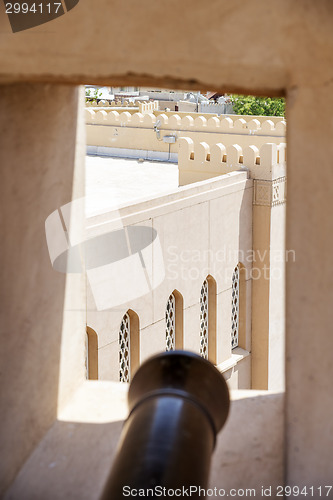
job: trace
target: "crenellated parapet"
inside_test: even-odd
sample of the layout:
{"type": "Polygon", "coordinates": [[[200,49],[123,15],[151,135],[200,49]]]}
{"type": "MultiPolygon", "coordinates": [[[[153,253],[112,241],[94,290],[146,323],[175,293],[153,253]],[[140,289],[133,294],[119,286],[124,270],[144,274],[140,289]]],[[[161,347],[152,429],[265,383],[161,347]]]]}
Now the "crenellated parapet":
{"type": "MultiPolygon", "coordinates": [[[[116,108],[121,112],[122,108],[125,112],[130,107],[130,111],[139,110],[139,113],[145,114],[148,113],[152,113],[159,109],[159,105],[158,101],[149,102],[145,101],[136,101],[135,103],[130,101],[123,101],[123,102],[115,100],[111,101],[105,100],[99,100],[98,105],[96,101],[90,101],[86,102],[86,108],[90,111],[94,111],[96,114],[99,110],[99,108],[106,108],[106,112],[112,111],[112,108],[116,108]]],[[[90,115],[87,115],[88,120],[90,115]]]]}
{"type": "Polygon", "coordinates": [[[176,128],[182,130],[189,130],[201,132],[233,133],[239,135],[269,135],[284,136],[286,133],[286,121],[281,117],[263,117],[243,116],[241,117],[236,115],[232,116],[221,115],[221,117],[195,113],[180,114],[174,113],[162,113],[158,115],[158,119],[162,121],[162,126],[168,129],[176,128]]]}
{"type": "Polygon", "coordinates": [[[242,147],[238,144],[225,146],[222,142],[210,146],[205,142],[196,143],[188,137],[183,137],[178,140],[179,148],[178,158],[179,172],[179,185],[184,185],[189,183],[196,182],[235,171],[247,169],[250,178],[262,181],[274,181],[285,177],[286,173],[286,144],[265,143],[259,148],[253,145],[242,147]]]}
{"type": "Polygon", "coordinates": [[[157,120],[154,114],[146,112],[144,108],[142,112],[132,113],[128,111],[124,111],[108,109],[99,110],[88,108],[85,109],[86,125],[105,125],[126,126],[137,128],[135,127],[149,128],[153,130],[155,124],[157,120]]]}
{"type": "MultiPolygon", "coordinates": [[[[137,156],[147,157],[156,153],[160,159],[167,157],[170,161],[176,161],[181,140],[187,138],[197,145],[205,143],[213,152],[218,148],[217,144],[223,144],[226,149],[238,144],[245,152],[245,157],[250,154],[251,147],[259,149],[266,143],[274,143],[278,145],[285,141],[286,123],[282,118],[252,117],[226,116],[222,117],[203,115],[196,113],[189,114],[162,112],[153,108],[157,108],[157,103],[140,102],[138,107],[86,107],[86,118],[87,144],[90,148],[104,148],[102,154],[131,156],[131,150],[135,150],[137,156]]],[[[202,178],[210,178],[210,174],[202,178]]]]}
{"type": "Polygon", "coordinates": [[[123,108],[130,107],[138,107],[138,103],[136,103],[129,101],[111,100],[112,101],[108,100],[101,99],[97,104],[96,100],[87,101],[86,103],[86,107],[91,107],[95,108],[102,107],[125,107],[123,108]]]}
{"type": "Polygon", "coordinates": [[[163,114],[158,115],[158,119],[162,121],[162,126],[168,129],[175,129],[202,132],[211,132],[228,134],[247,135],[258,135],[281,136],[285,136],[286,132],[286,121],[282,119],[278,120],[267,119],[267,117],[260,117],[261,119],[250,117],[245,117],[241,118],[237,117],[219,117],[215,116],[209,117],[192,113],[182,117],[176,113],[170,116],[163,114]]]}
{"type": "MultiPolygon", "coordinates": [[[[239,117],[223,116],[219,117],[215,116],[209,117],[195,113],[183,115],[166,113],[156,113],[158,110],[158,101],[146,103],[139,103],[139,113],[130,113],[135,123],[133,125],[130,119],[127,125],[142,126],[148,125],[142,120],[140,115],[151,114],[151,126],[154,126],[157,122],[158,128],[173,131],[203,132],[214,133],[244,135],[255,135],[284,137],[286,133],[286,121],[282,119],[262,117],[239,117]]],[[[108,115],[116,112],[119,116],[127,112],[119,109],[113,111],[111,106],[105,110],[105,119],[101,120],[95,115],[101,112],[95,107],[88,107],[86,110],[86,123],[90,124],[103,122],[114,121],[116,115],[111,115],[111,121],[108,115]]]]}

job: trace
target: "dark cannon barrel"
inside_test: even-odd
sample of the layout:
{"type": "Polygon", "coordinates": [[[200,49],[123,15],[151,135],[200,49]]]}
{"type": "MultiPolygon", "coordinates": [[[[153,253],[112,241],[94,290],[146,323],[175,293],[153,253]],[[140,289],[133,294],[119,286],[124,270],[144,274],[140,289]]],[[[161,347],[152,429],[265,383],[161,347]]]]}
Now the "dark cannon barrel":
{"type": "Polygon", "coordinates": [[[173,496],[184,496],[184,491],[191,492],[191,498],[204,498],[203,491],[207,487],[212,453],[214,449],[217,434],[223,426],[227,418],[229,409],[229,393],[226,382],[220,372],[208,361],[193,353],[182,351],[172,351],[154,356],[145,362],[137,371],[130,385],[128,396],[130,413],[124,425],[113,466],[101,500],[117,500],[141,495],[150,498],[157,498],[173,496]]]}

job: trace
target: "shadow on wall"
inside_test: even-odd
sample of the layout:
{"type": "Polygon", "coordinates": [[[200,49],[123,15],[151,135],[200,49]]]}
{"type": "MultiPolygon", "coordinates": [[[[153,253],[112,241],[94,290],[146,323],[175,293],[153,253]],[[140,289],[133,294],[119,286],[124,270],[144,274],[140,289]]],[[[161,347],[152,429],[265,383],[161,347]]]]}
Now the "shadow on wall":
{"type": "Polygon", "coordinates": [[[7,86],[2,89],[0,99],[2,112],[0,116],[2,177],[0,192],[2,204],[2,232],[7,235],[2,245],[1,281],[5,284],[1,300],[1,315],[2,337],[1,360],[2,373],[0,390],[2,399],[0,418],[2,423],[0,445],[4,459],[1,463],[0,484],[3,489],[7,488],[31,452],[56,419],[58,403],[60,353],[63,322],[66,276],[55,272],[50,264],[45,238],[44,222],[51,211],[71,199],[72,193],[76,122],[77,90],[69,87],[22,84],[7,86]],[[55,152],[55,143],[65,146],[55,152]],[[69,102],[75,111],[71,113],[68,109],[69,102]],[[63,118],[68,111],[68,118],[65,122],[63,118]],[[8,127],[8,116],[12,117],[8,127]]]}
{"type": "Polygon", "coordinates": [[[52,500],[60,499],[75,500],[99,500],[112,465],[123,424],[123,421],[96,424],[86,423],[56,421],[52,428],[38,445],[21,470],[14,484],[8,491],[6,498],[31,500],[52,498],[52,500]]]}

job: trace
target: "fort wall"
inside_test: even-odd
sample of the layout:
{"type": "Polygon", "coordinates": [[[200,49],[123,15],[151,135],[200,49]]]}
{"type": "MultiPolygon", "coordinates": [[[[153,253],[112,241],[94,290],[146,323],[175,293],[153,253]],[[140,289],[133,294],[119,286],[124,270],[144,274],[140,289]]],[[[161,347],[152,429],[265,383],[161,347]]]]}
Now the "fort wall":
{"type": "Polygon", "coordinates": [[[130,113],[129,108],[121,113],[110,108],[86,108],[86,124],[88,152],[95,154],[106,154],[118,156],[131,156],[130,149],[138,151],[136,156],[146,158],[149,152],[163,153],[156,159],[170,159],[177,161],[179,138],[188,137],[195,143],[206,142],[209,147],[221,142],[226,146],[230,146],[236,143],[243,147],[254,145],[259,148],[265,143],[270,142],[278,144],[284,141],[286,130],[286,122],[282,118],[252,117],[224,116],[219,117],[208,114],[163,112],[158,111],[148,112],[144,107],[150,104],[141,104],[142,112],[130,113]]]}

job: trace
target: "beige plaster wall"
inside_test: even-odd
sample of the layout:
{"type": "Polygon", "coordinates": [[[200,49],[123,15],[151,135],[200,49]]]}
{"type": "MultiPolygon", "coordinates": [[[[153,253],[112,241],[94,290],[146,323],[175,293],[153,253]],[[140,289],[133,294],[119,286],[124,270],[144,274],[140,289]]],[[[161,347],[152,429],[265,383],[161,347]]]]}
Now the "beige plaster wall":
{"type": "Polygon", "coordinates": [[[253,205],[253,247],[255,254],[255,260],[253,264],[252,281],[252,303],[253,307],[252,314],[252,377],[253,389],[284,390],[285,385],[284,362],[285,332],[285,257],[286,253],[284,237],[285,229],[285,217],[286,205],[283,203],[277,206],[253,205]]]}
{"type": "Polygon", "coordinates": [[[258,389],[267,389],[268,378],[269,374],[269,361],[268,359],[269,347],[270,293],[270,281],[264,277],[263,270],[270,268],[270,254],[268,244],[270,240],[271,217],[271,208],[268,206],[253,206],[253,213],[254,228],[253,233],[253,245],[258,255],[262,255],[262,259],[254,265],[258,270],[252,285],[253,298],[252,321],[252,328],[256,333],[252,340],[252,377],[253,385],[258,389]]]}
{"type": "MultiPolygon", "coordinates": [[[[76,389],[86,378],[86,358],[85,354],[86,346],[86,277],[84,273],[72,273],[68,272],[66,276],[66,284],[64,300],[61,344],[59,372],[58,413],[67,403],[76,389]]],[[[68,246],[74,246],[78,241],[82,241],[82,237],[85,233],[85,208],[84,204],[85,182],[85,158],[86,140],[83,115],[84,115],[84,95],[83,88],[79,88],[76,120],[76,128],[71,131],[76,134],[75,149],[75,155],[73,165],[73,184],[71,196],[68,201],[71,202],[65,207],[53,207],[61,209],[68,240],[68,246]]]]}
{"type": "Polygon", "coordinates": [[[159,100],[158,102],[159,106],[159,110],[162,110],[159,112],[163,112],[161,111],[168,109],[171,111],[175,111],[175,109],[178,103],[177,101],[171,101],[163,100],[159,100]]]}
{"type": "MultiPolygon", "coordinates": [[[[184,101],[178,101],[178,110],[181,112],[195,112],[197,108],[197,104],[195,103],[184,101]]],[[[160,104],[160,109],[164,109],[163,108],[160,104]]],[[[172,109],[171,107],[170,109],[172,109]]]]}
{"type": "MultiPolygon", "coordinates": [[[[251,356],[245,356],[244,358],[240,358],[236,361],[235,359],[235,365],[228,369],[223,369],[223,362],[220,366],[221,371],[223,374],[228,384],[229,389],[234,390],[238,390],[239,388],[247,390],[251,390],[251,356]]],[[[235,353],[237,349],[237,347],[233,352],[232,357],[235,356],[239,356],[235,353]]]]}
{"type": "Polygon", "coordinates": [[[81,0],[77,6],[65,15],[52,22],[45,31],[45,24],[34,29],[35,37],[29,31],[13,36],[2,4],[1,31],[4,35],[0,51],[1,81],[37,80],[78,83],[91,83],[170,88],[214,89],[229,92],[240,90],[278,94],[284,93],[284,89],[300,86],[315,87],[329,80],[333,73],[331,58],[333,43],[331,26],[332,8],[330,0],[323,0],[318,4],[308,0],[281,0],[268,8],[266,0],[257,0],[216,3],[216,14],[210,18],[209,27],[202,26],[201,20],[206,15],[206,3],[199,0],[168,4],[168,8],[163,4],[151,10],[150,0],[145,0],[139,4],[132,3],[131,16],[121,0],[117,0],[112,5],[106,0],[97,0],[93,10],[89,1],[81,0]],[[117,46],[121,37],[123,50],[108,52],[104,48],[117,46]],[[235,34],[240,17],[247,20],[246,25],[235,34]],[[146,36],[139,27],[141,21],[146,36]],[[146,40],[154,40],[149,46],[146,40]],[[261,27],[254,31],[253,25],[261,27]],[[121,32],[122,26],[127,36],[121,32]],[[99,53],[104,56],[95,57],[99,53]]]}
{"type": "Polygon", "coordinates": [[[81,280],[68,283],[65,274],[56,273],[52,268],[45,237],[45,221],[51,212],[72,199],[74,170],[78,168],[77,124],[78,90],[68,86],[40,85],[3,86],[0,95],[0,123],[2,180],[0,184],[2,249],[1,282],[1,328],[2,346],[0,351],[1,359],[1,443],[2,457],[0,471],[1,494],[14,478],[20,468],[44,434],[51,427],[57,416],[59,391],[66,381],[66,398],[82,379],[77,358],[83,355],[83,346],[77,345],[79,352],[72,357],[72,369],[65,375],[61,375],[62,343],[62,331],[75,337],[83,336],[84,313],[64,313],[65,304],[70,307],[75,297],[75,304],[83,311],[81,280]],[[46,107],[51,113],[45,113],[46,107]]]}
{"type": "Polygon", "coordinates": [[[286,343],[286,439],[287,447],[286,480],[288,484],[302,484],[317,486],[328,484],[331,479],[332,448],[333,444],[332,414],[333,408],[331,382],[333,375],[332,353],[333,347],[332,325],[333,321],[332,297],[333,293],[332,241],[333,227],[332,219],[333,173],[331,158],[333,154],[332,136],[333,132],[333,86],[332,81],[319,90],[308,87],[290,91],[288,114],[290,121],[296,125],[288,130],[289,160],[287,222],[287,248],[295,250],[296,262],[287,262],[286,343]],[[306,101],[317,98],[317,111],[313,110],[307,115],[306,101]],[[305,119],[305,115],[317,121],[318,126],[314,127],[305,119]]]}
{"type": "MultiPolygon", "coordinates": [[[[287,265],[287,341],[286,345],[287,363],[286,484],[318,484],[331,479],[331,424],[332,402],[330,394],[332,338],[331,334],[332,314],[331,218],[326,215],[332,213],[332,158],[333,63],[332,0],[316,2],[309,0],[283,0],[269,4],[267,0],[221,1],[214,3],[215,15],[210,18],[209,27],[201,26],[207,10],[207,4],[199,0],[152,5],[148,0],[131,4],[131,15],[122,1],[97,0],[94,10],[89,2],[81,0],[77,7],[48,26],[43,25],[34,30],[13,35],[1,4],[1,22],[0,70],[1,82],[103,83],[192,88],[212,88],[229,92],[241,91],[277,95],[286,94],[288,98],[288,118],[289,202],[287,216],[287,247],[296,249],[298,258],[296,266],[287,265]],[[122,37],[122,51],[105,51],[105,47],[115,47],[119,41],[119,33],[122,37]],[[240,19],[247,19],[235,37],[234,28],[240,19]],[[137,26],[140,19],[145,27],[145,37],[137,26]],[[124,25],[128,36],[119,31],[124,25]],[[155,40],[149,46],[145,40],[155,40]],[[313,399],[307,404],[309,393],[313,399]],[[253,31],[253,25],[261,27],[253,31]]],[[[52,357],[59,346],[53,337],[44,352],[52,357]]],[[[7,107],[2,119],[16,124],[16,130],[22,130],[7,107]]],[[[25,326],[28,322],[24,311],[16,314],[16,320],[25,326]]],[[[50,115],[44,112],[42,120],[44,131],[50,115]]],[[[66,129],[56,127],[52,139],[66,129]]],[[[32,219],[35,212],[30,208],[24,215],[32,219]]],[[[48,321],[56,312],[47,308],[48,321]]],[[[3,430],[11,429],[8,416],[3,430]]],[[[61,164],[66,165],[73,148],[61,164]]],[[[12,304],[17,300],[7,291],[12,304]]],[[[6,310],[12,322],[10,305],[6,310]]],[[[34,442],[26,435],[30,448],[34,442]]],[[[23,449],[21,442],[12,447],[23,449]]],[[[52,124],[60,122],[52,115],[52,124]]],[[[73,94],[68,90],[69,103],[73,94]]],[[[11,260],[8,268],[13,269],[14,265],[11,260]]],[[[25,149],[21,157],[27,158],[25,149]]]]}
{"type": "Polygon", "coordinates": [[[296,257],[292,251],[287,251],[285,244],[285,230],[286,204],[284,203],[273,207],[271,215],[270,254],[270,283],[269,298],[270,302],[269,307],[269,350],[268,357],[269,361],[268,376],[268,390],[285,391],[285,282],[285,267],[287,259],[292,265],[296,257]]]}

